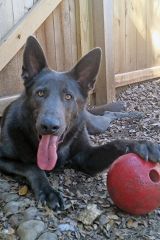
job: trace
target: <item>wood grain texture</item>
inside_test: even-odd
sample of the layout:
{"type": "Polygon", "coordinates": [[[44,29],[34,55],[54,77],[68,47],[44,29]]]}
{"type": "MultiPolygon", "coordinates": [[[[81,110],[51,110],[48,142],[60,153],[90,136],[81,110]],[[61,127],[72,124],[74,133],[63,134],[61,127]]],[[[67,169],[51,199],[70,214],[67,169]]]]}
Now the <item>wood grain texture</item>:
{"type": "Polygon", "coordinates": [[[126,53],[125,59],[125,63],[126,67],[125,72],[127,71],[131,71],[136,70],[136,28],[135,24],[136,12],[135,8],[136,6],[136,0],[130,0],[128,1],[126,0],[126,6],[125,10],[126,14],[126,44],[125,55],[126,53]]]}
{"type": "Polygon", "coordinates": [[[37,30],[35,34],[42,48],[45,55],[45,57],[47,53],[46,44],[46,35],[45,28],[45,24],[43,23],[37,30]]]}
{"type": "Polygon", "coordinates": [[[138,70],[131,72],[124,73],[118,74],[115,75],[115,86],[118,87],[126,86],[127,85],[137,83],[148,80],[160,77],[160,66],[155,67],[149,68],[138,70]]]}
{"type": "Polygon", "coordinates": [[[103,3],[103,9],[104,27],[104,37],[105,47],[104,52],[105,50],[106,70],[106,80],[107,98],[107,102],[113,102],[111,101],[115,100],[115,95],[114,68],[114,51],[113,38],[114,40],[113,31],[113,1],[106,1],[104,0],[103,3]]]}
{"type": "Polygon", "coordinates": [[[136,1],[135,12],[135,18],[136,36],[136,42],[137,40],[136,47],[136,68],[137,70],[146,68],[147,67],[147,63],[146,59],[147,53],[146,55],[147,47],[146,38],[147,34],[146,17],[147,17],[146,6],[146,0],[138,0],[140,1],[136,1]]]}
{"type": "Polygon", "coordinates": [[[117,73],[121,72],[125,72],[125,0],[120,0],[122,1],[116,0],[114,0],[114,18],[113,22],[114,40],[114,72],[117,73]]]}
{"type": "Polygon", "coordinates": [[[62,32],[63,44],[64,50],[63,55],[64,53],[64,66],[63,70],[69,70],[71,68],[72,64],[72,55],[71,38],[71,31],[72,31],[70,23],[70,10],[69,1],[67,0],[63,0],[61,4],[61,14],[62,32]]]}
{"type": "Polygon", "coordinates": [[[12,0],[4,0],[1,2],[0,9],[0,40],[4,39],[3,38],[8,32],[12,27],[14,23],[13,14],[12,0]]]}
{"type": "Polygon", "coordinates": [[[0,72],[0,97],[13,95],[18,93],[22,90],[23,86],[23,82],[21,78],[22,59],[23,50],[22,48],[16,55],[3,70],[3,71],[0,72]]]}
{"type": "Polygon", "coordinates": [[[98,75],[97,80],[95,87],[94,100],[94,105],[95,103],[98,105],[102,103],[102,104],[107,102],[107,95],[106,76],[106,66],[105,55],[104,48],[105,50],[104,33],[104,21],[102,13],[103,13],[103,2],[101,1],[93,0],[92,3],[93,25],[93,43],[94,47],[98,46],[101,47],[103,53],[102,55],[102,59],[101,64],[100,71],[98,75]]]}
{"type": "Polygon", "coordinates": [[[54,12],[54,31],[55,37],[56,53],[56,58],[57,70],[60,71],[64,71],[64,40],[62,34],[63,31],[62,30],[61,12],[61,11],[61,5],[57,7],[54,12]]]}
{"type": "Polygon", "coordinates": [[[79,4],[80,18],[80,31],[81,49],[81,54],[84,55],[90,50],[92,45],[91,40],[91,33],[92,29],[91,28],[91,22],[90,17],[91,19],[90,13],[91,15],[90,8],[90,1],[88,0],[79,0],[79,4]]]}
{"type": "Polygon", "coordinates": [[[54,19],[53,14],[55,13],[52,13],[46,20],[44,23],[45,33],[45,41],[46,47],[45,45],[46,50],[46,54],[49,67],[50,67],[55,70],[57,70],[56,55],[56,45],[55,40],[54,23],[54,19]]]}
{"type": "Polygon", "coordinates": [[[18,25],[14,27],[10,33],[5,37],[1,43],[0,48],[0,56],[1,54],[0,63],[0,70],[2,70],[4,66],[8,63],[24,44],[28,36],[29,35],[35,32],[37,29],[51,13],[57,6],[61,1],[62,0],[53,0],[55,1],[49,0],[40,0],[34,6],[32,10],[28,12],[28,13],[21,21],[18,25]]]}
{"type": "Polygon", "coordinates": [[[69,4],[69,8],[70,20],[70,31],[71,43],[73,43],[69,45],[71,45],[72,59],[71,58],[72,62],[72,66],[73,65],[77,62],[78,56],[78,49],[77,44],[79,40],[78,38],[77,40],[76,21],[76,8],[75,1],[73,0],[68,0],[69,4]]]}

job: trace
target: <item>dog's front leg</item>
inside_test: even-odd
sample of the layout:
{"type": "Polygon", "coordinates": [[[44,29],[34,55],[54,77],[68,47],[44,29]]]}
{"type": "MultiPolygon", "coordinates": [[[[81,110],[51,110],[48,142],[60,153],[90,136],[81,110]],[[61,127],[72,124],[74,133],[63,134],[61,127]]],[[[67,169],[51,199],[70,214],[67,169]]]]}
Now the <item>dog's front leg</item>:
{"type": "Polygon", "coordinates": [[[44,171],[40,170],[38,167],[34,166],[28,168],[25,175],[28,180],[29,181],[34,192],[37,200],[43,203],[46,203],[51,209],[56,210],[60,209],[62,210],[64,209],[64,205],[63,200],[60,193],[52,188],[44,171]]]}
{"type": "Polygon", "coordinates": [[[86,173],[93,175],[104,170],[109,167],[109,165],[113,163],[118,157],[126,153],[135,153],[137,154],[147,161],[149,160],[152,161],[156,162],[160,162],[160,145],[147,141],[125,141],[117,140],[112,142],[111,142],[101,146],[97,146],[95,147],[91,146],[87,149],[84,151],[79,152],[72,160],[73,167],[86,173]]]}
{"type": "Polygon", "coordinates": [[[50,184],[46,176],[45,172],[41,170],[37,167],[33,165],[25,164],[27,163],[18,162],[8,159],[4,158],[0,156],[0,170],[25,177],[29,182],[35,194],[37,201],[41,201],[42,203],[46,203],[51,209],[55,210],[64,208],[63,200],[60,193],[53,189],[50,184]]]}

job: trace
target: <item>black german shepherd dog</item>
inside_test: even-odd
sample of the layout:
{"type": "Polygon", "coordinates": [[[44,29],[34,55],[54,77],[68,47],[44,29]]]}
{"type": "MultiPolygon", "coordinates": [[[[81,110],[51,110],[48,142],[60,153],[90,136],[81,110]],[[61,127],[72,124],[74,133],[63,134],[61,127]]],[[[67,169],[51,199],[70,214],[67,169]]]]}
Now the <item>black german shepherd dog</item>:
{"type": "Polygon", "coordinates": [[[106,169],[114,160],[121,155],[129,152],[133,152],[138,154],[146,160],[150,160],[156,162],[160,161],[160,146],[151,142],[143,141],[116,140],[101,146],[92,146],[89,141],[88,133],[86,127],[86,108],[88,92],[94,87],[100,64],[101,56],[101,51],[98,47],[91,51],[80,60],[73,69],[67,72],[57,72],[48,68],[46,60],[40,45],[34,37],[29,37],[27,41],[24,53],[22,73],[25,89],[21,96],[7,107],[2,118],[2,124],[0,148],[0,170],[7,173],[19,175],[25,177],[29,182],[35,194],[37,201],[46,202],[49,207],[55,210],[64,207],[63,200],[59,192],[53,189],[46,176],[46,172],[60,166],[67,166],[75,168],[88,174],[93,175],[106,169]]]}

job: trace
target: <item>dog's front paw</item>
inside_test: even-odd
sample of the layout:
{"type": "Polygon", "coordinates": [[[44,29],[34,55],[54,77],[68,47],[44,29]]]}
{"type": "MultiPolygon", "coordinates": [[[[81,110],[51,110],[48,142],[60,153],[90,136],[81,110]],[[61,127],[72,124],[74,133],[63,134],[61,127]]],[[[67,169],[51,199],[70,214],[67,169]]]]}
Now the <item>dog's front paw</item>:
{"type": "Polygon", "coordinates": [[[46,204],[47,206],[55,211],[60,210],[64,210],[64,202],[62,197],[60,193],[52,188],[51,187],[43,190],[40,190],[39,194],[38,192],[38,196],[36,196],[37,200],[41,202],[42,204],[46,204]]]}
{"type": "Polygon", "coordinates": [[[137,154],[145,160],[149,160],[155,162],[160,162],[160,144],[154,143],[147,141],[136,141],[138,142],[134,142],[128,147],[128,151],[131,152],[133,152],[137,154]]]}

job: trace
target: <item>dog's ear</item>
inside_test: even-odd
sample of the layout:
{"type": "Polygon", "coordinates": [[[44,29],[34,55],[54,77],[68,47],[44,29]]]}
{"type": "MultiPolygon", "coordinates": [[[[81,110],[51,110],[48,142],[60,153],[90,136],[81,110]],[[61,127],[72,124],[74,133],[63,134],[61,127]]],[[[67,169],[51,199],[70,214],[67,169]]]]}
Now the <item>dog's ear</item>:
{"type": "Polygon", "coordinates": [[[88,91],[94,88],[95,80],[96,82],[96,77],[98,73],[100,65],[101,57],[101,49],[99,48],[94,48],[94,49],[90,51],[90,52],[80,59],[80,60],[76,65],[71,71],[71,73],[74,78],[79,84],[81,88],[85,94],[86,96],[88,93],[88,91]]]}
{"type": "Polygon", "coordinates": [[[22,77],[24,80],[31,79],[39,73],[40,73],[40,71],[46,67],[47,67],[47,63],[42,49],[40,45],[36,39],[32,36],[29,36],[27,40],[23,56],[22,76],[22,77]]]}

